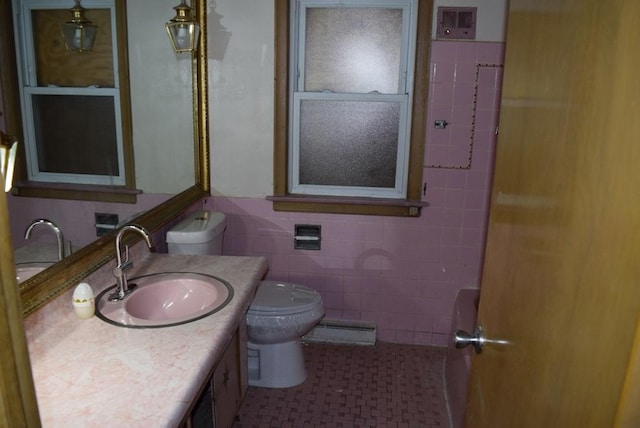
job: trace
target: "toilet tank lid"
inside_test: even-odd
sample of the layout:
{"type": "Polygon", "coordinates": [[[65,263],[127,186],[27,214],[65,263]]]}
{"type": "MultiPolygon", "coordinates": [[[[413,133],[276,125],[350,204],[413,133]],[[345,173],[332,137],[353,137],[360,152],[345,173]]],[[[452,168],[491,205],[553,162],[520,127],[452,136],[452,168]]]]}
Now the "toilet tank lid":
{"type": "Polygon", "coordinates": [[[222,234],[226,226],[226,218],[223,213],[204,210],[200,210],[191,214],[181,221],[166,233],[166,243],[179,244],[196,244],[210,241],[218,235],[222,234]]]}

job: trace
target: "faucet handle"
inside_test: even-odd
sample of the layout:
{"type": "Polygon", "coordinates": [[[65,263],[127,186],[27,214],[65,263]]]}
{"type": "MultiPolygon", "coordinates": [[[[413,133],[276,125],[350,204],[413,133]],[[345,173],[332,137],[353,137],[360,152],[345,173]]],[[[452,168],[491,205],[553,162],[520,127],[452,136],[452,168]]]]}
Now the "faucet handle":
{"type": "Polygon", "coordinates": [[[128,262],[129,264],[129,246],[125,244],[124,247],[124,258],[123,265],[126,265],[128,262]]]}
{"type": "Polygon", "coordinates": [[[124,275],[125,271],[132,267],[133,263],[128,260],[124,260],[123,263],[113,268],[112,272],[113,274],[116,278],[121,276],[124,275]]]}
{"type": "Polygon", "coordinates": [[[112,271],[112,275],[117,278],[124,274],[124,268],[123,270],[122,266],[119,265],[115,267],[114,267],[112,271]]]}

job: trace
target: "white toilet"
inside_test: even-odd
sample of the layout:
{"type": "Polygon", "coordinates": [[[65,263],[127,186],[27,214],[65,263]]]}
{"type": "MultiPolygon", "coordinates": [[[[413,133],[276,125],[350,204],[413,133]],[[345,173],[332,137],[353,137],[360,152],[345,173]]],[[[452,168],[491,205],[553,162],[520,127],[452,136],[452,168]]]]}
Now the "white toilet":
{"type": "MultiPolygon", "coordinates": [[[[274,388],[283,388],[295,386],[303,382],[307,376],[300,339],[318,323],[324,314],[322,298],[317,291],[307,287],[286,282],[262,281],[258,286],[255,297],[247,313],[249,385],[274,388]]],[[[166,238],[169,254],[185,254],[218,255],[222,254],[223,233],[226,227],[226,219],[223,213],[201,210],[191,214],[167,232],[166,238]]]]}
{"type": "Polygon", "coordinates": [[[249,372],[249,385],[273,388],[283,388],[295,386],[304,382],[307,376],[300,339],[314,327],[324,315],[324,309],[322,299],[318,292],[308,287],[285,282],[269,281],[262,281],[259,285],[254,299],[247,313],[249,372]]]}

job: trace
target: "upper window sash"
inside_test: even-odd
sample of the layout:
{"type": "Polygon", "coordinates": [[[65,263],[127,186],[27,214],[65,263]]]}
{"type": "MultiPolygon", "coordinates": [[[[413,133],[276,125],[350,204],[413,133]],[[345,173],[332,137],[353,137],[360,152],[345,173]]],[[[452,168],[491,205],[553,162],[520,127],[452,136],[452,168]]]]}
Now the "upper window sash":
{"type": "Polygon", "coordinates": [[[399,64],[397,94],[412,94],[413,82],[412,73],[407,71],[414,69],[414,51],[417,20],[417,4],[415,0],[351,0],[347,2],[331,0],[292,0],[294,4],[291,11],[292,34],[298,36],[290,38],[292,57],[290,64],[290,83],[292,92],[304,91],[305,85],[305,45],[307,8],[369,8],[398,9],[402,11],[401,50],[399,58],[399,64]]]}

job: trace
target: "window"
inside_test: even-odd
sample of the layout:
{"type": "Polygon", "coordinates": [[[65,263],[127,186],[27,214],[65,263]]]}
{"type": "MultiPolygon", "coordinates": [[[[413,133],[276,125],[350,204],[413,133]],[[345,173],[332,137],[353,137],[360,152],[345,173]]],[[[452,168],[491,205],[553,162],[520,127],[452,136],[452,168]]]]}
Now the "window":
{"type": "Polygon", "coordinates": [[[426,93],[429,31],[432,5],[430,1],[406,0],[385,1],[375,0],[353,0],[340,2],[327,0],[276,1],[276,105],[274,205],[275,209],[302,211],[345,212],[396,215],[419,215],[426,93]]]}
{"type": "Polygon", "coordinates": [[[66,52],[59,24],[71,18],[69,1],[63,0],[24,0],[20,4],[16,29],[19,49],[20,91],[23,119],[27,178],[30,183],[49,183],[133,188],[132,153],[130,138],[130,118],[122,113],[130,111],[128,86],[121,84],[120,62],[126,74],[125,48],[118,44],[117,21],[122,19],[115,0],[83,0],[82,5],[88,9],[86,15],[99,27],[93,51],[81,53],[66,52]]]}

